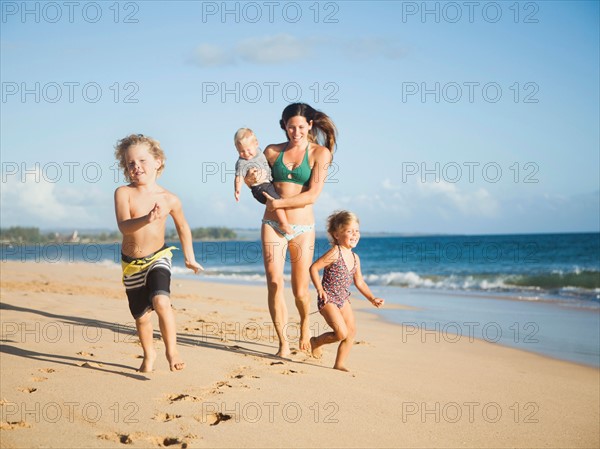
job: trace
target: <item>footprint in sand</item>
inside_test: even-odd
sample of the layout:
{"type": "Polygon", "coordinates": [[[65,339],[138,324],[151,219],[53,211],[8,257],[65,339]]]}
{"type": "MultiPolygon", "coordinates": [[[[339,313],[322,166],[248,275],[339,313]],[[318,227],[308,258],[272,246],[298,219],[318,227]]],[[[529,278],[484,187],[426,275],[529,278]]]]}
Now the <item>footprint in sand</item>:
{"type": "Polygon", "coordinates": [[[112,434],[103,434],[97,435],[97,438],[110,441],[117,442],[123,444],[133,444],[133,438],[138,439],[143,437],[143,434],[139,433],[131,434],[126,434],[114,433],[112,434]]]}
{"type": "Polygon", "coordinates": [[[163,422],[168,422],[182,417],[183,416],[178,414],[164,413],[157,413],[152,419],[163,422]]]}
{"type": "Polygon", "coordinates": [[[25,421],[18,421],[14,422],[0,422],[0,429],[3,430],[13,430],[19,428],[32,428],[31,424],[30,424],[25,421]]]}
{"type": "Polygon", "coordinates": [[[219,424],[222,422],[227,421],[233,418],[233,415],[225,414],[220,412],[216,412],[203,417],[201,416],[194,416],[195,420],[203,424],[208,423],[211,427],[219,424]]]}
{"type": "Polygon", "coordinates": [[[190,395],[186,394],[172,394],[167,396],[167,398],[170,402],[171,403],[182,401],[188,401],[197,402],[201,401],[201,399],[195,396],[190,395]]]}
{"type": "Polygon", "coordinates": [[[94,357],[94,354],[93,353],[89,353],[84,351],[81,351],[76,354],[79,355],[89,357],[94,357]]]}
{"type": "Polygon", "coordinates": [[[36,389],[38,388],[28,387],[19,387],[18,390],[25,393],[32,393],[38,390],[36,389]]]}
{"type": "Polygon", "coordinates": [[[281,374],[286,375],[290,375],[299,373],[299,371],[294,370],[290,369],[289,370],[285,370],[281,372],[281,374]]]}
{"type": "Polygon", "coordinates": [[[40,376],[38,377],[32,377],[32,379],[31,380],[35,382],[42,382],[48,380],[48,378],[46,377],[40,376]]]}
{"type": "Polygon", "coordinates": [[[38,371],[46,373],[52,373],[56,372],[56,370],[52,368],[42,368],[38,370],[38,371]]]}

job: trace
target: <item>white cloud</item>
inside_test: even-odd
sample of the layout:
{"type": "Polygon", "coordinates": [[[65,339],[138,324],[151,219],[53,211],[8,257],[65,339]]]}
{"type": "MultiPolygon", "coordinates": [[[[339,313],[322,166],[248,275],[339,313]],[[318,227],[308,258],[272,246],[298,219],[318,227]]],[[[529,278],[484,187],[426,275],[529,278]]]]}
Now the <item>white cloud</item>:
{"type": "Polygon", "coordinates": [[[273,64],[296,61],[305,59],[311,54],[313,44],[308,40],[302,40],[288,34],[279,34],[270,36],[248,38],[239,42],[236,49],[238,56],[247,61],[259,64],[273,64]]]}
{"type": "Polygon", "coordinates": [[[211,44],[203,43],[196,48],[190,60],[194,64],[198,65],[201,67],[214,67],[234,64],[234,55],[232,51],[228,51],[223,48],[211,44]]]}
{"type": "Polygon", "coordinates": [[[386,38],[376,37],[364,37],[360,38],[356,38],[343,41],[342,46],[347,56],[353,59],[369,59],[378,57],[382,57],[388,59],[395,60],[403,58],[406,54],[406,50],[401,47],[395,42],[386,38]]]}
{"type": "Polygon", "coordinates": [[[114,215],[112,201],[112,196],[104,194],[91,184],[84,187],[65,187],[56,182],[49,182],[38,169],[27,174],[26,182],[22,182],[18,177],[9,177],[3,181],[0,193],[1,212],[0,214],[2,227],[19,225],[43,227],[55,226],[68,227],[83,227],[114,226],[114,215]]]}
{"type": "Polygon", "coordinates": [[[431,183],[417,183],[418,191],[422,194],[423,198],[430,198],[442,200],[436,204],[442,210],[450,208],[457,208],[464,216],[474,216],[493,217],[497,215],[499,208],[499,203],[490,194],[486,189],[480,188],[475,191],[471,192],[460,191],[456,185],[444,181],[431,183]]]}

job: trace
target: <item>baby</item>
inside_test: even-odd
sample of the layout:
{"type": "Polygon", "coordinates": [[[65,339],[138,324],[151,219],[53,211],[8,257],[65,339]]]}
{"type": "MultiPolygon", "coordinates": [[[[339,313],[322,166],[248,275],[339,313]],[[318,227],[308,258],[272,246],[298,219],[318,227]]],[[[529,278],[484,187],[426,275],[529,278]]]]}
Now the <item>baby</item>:
{"type": "MultiPolygon", "coordinates": [[[[262,194],[265,192],[275,199],[280,198],[272,182],[271,168],[262,151],[260,150],[258,141],[252,130],[247,128],[240,128],[235,134],[234,141],[239,157],[235,167],[235,199],[239,202],[240,190],[243,181],[250,169],[257,169],[257,182],[251,186],[251,190],[254,197],[262,204],[266,204],[266,197],[262,194]]],[[[288,222],[286,214],[284,209],[277,209],[275,212],[279,223],[279,227],[285,234],[293,234],[293,230],[288,222]]]]}

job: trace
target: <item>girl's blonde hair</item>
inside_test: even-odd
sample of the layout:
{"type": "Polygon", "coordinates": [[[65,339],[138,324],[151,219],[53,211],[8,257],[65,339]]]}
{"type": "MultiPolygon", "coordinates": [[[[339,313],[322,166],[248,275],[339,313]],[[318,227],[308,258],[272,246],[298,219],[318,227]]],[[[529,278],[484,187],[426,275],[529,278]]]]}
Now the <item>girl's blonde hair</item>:
{"type": "Polygon", "coordinates": [[[160,145],[160,142],[148,136],[144,136],[143,134],[132,134],[118,141],[115,147],[115,158],[119,160],[119,164],[123,171],[125,177],[128,182],[132,181],[129,174],[129,169],[127,165],[126,154],[127,150],[132,146],[140,144],[148,144],[150,154],[156,159],[160,159],[162,163],[157,172],[157,176],[160,176],[165,167],[166,157],[160,145]]]}
{"type": "Polygon", "coordinates": [[[333,244],[337,245],[338,243],[334,235],[334,233],[338,232],[341,228],[350,224],[354,222],[359,224],[359,220],[357,216],[352,212],[344,210],[339,210],[334,212],[328,217],[327,222],[327,232],[329,235],[330,240],[333,244]]]}

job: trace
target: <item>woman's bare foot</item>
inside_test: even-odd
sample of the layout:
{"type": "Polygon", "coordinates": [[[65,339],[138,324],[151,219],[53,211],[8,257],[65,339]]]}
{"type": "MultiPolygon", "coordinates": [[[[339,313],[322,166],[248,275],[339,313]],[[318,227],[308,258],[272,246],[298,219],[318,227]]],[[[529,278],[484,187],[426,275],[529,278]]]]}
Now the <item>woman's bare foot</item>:
{"type": "Polygon", "coordinates": [[[153,353],[145,354],[143,360],[143,361],[138,371],[141,372],[145,373],[152,372],[153,370],[154,363],[156,358],[156,352],[151,352],[153,353]]]}
{"type": "Polygon", "coordinates": [[[299,343],[300,350],[305,351],[310,351],[311,349],[310,336],[310,330],[308,320],[307,318],[304,323],[301,325],[301,329],[299,343]]]}
{"type": "Polygon", "coordinates": [[[172,371],[180,371],[184,369],[185,367],[185,362],[183,362],[179,356],[180,355],[176,352],[177,353],[171,354],[172,355],[167,354],[167,359],[169,363],[170,369],[172,371]]]}
{"type": "Polygon", "coordinates": [[[334,366],[333,369],[334,369],[346,372],[351,372],[344,366],[334,366]]]}
{"type": "Polygon", "coordinates": [[[317,338],[315,337],[311,337],[310,340],[311,352],[313,357],[319,359],[322,357],[323,350],[321,346],[316,346],[317,338]]]}
{"type": "Polygon", "coordinates": [[[279,357],[286,358],[290,356],[290,351],[288,343],[281,345],[280,346],[279,350],[275,355],[279,357]]]}

